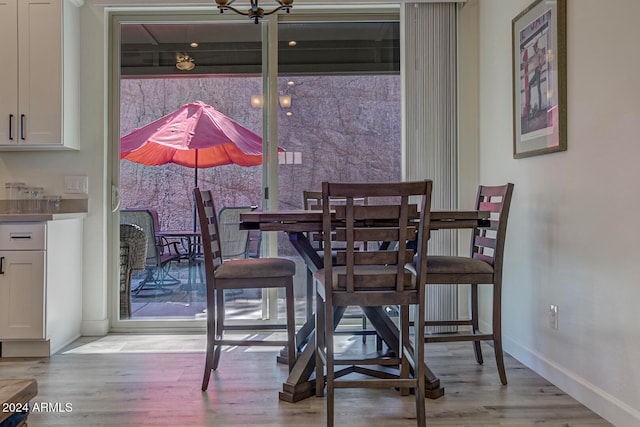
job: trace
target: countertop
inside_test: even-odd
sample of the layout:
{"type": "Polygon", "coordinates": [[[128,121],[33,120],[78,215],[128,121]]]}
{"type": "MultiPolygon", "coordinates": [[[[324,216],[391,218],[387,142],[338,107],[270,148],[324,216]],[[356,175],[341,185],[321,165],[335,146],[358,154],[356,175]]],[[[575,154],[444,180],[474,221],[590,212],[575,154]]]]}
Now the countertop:
{"type": "Polygon", "coordinates": [[[88,199],[61,199],[59,207],[53,207],[43,202],[43,207],[37,210],[27,208],[26,203],[15,203],[18,202],[26,202],[23,200],[19,201],[11,200],[0,200],[0,222],[43,222],[47,221],[80,218],[84,218],[88,212],[88,199]]]}

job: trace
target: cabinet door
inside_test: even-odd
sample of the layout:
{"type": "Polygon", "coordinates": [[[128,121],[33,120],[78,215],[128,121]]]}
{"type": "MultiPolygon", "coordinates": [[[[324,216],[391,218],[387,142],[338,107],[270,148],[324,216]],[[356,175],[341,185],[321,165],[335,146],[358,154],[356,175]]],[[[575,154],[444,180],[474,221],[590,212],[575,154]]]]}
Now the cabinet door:
{"type": "Polygon", "coordinates": [[[44,314],[44,306],[45,278],[44,274],[45,262],[45,251],[0,251],[0,339],[45,339],[44,314]]]}
{"type": "Polygon", "coordinates": [[[19,0],[18,5],[18,58],[19,64],[18,87],[18,100],[19,112],[18,121],[20,144],[27,145],[62,145],[62,7],[61,0],[19,0]]]}
{"type": "Polygon", "coordinates": [[[0,117],[0,144],[16,144],[17,140],[18,100],[17,102],[18,92],[17,86],[18,76],[18,65],[17,48],[18,44],[17,33],[17,0],[9,0],[5,1],[0,1],[0,58],[3,58],[3,64],[0,68],[0,117]]]}

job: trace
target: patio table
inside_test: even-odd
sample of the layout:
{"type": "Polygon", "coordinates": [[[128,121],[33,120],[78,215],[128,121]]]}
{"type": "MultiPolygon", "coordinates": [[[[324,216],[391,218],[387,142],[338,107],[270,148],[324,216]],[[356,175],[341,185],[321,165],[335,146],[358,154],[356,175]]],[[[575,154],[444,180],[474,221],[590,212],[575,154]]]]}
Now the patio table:
{"type": "MultiPolygon", "coordinates": [[[[240,214],[241,228],[265,231],[281,231],[286,232],[291,243],[311,270],[314,272],[323,267],[323,262],[307,237],[307,232],[322,232],[322,211],[300,210],[281,210],[279,211],[253,211],[240,214]]],[[[283,389],[279,394],[280,400],[294,403],[316,394],[313,376],[315,369],[315,339],[314,334],[315,320],[312,314],[297,333],[296,340],[299,346],[306,343],[287,379],[283,384],[283,389]]],[[[463,211],[431,211],[430,230],[474,228],[480,226],[489,226],[489,212],[485,211],[467,210],[463,211]]],[[[399,339],[397,327],[381,307],[362,307],[363,311],[381,337],[391,349],[399,348],[399,339]]],[[[426,380],[425,389],[426,397],[434,399],[444,396],[444,390],[435,374],[426,366],[426,380]]],[[[334,314],[334,325],[344,314],[344,308],[339,308],[334,314]]]]}
{"type": "Polygon", "coordinates": [[[200,231],[186,230],[165,230],[156,233],[156,236],[164,238],[168,240],[178,240],[181,242],[181,246],[187,251],[180,254],[180,259],[186,259],[188,263],[189,269],[188,282],[187,286],[189,291],[194,290],[194,274],[193,267],[197,267],[198,263],[197,257],[202,253],[199,251],[201,235],[200,231]]]}

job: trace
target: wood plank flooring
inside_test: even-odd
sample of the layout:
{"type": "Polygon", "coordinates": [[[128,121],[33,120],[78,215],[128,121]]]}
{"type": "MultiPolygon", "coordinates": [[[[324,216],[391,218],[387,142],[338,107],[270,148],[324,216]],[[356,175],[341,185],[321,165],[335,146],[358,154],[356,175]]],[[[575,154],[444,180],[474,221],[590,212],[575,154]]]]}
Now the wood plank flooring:
{"type": "MultiPolygon", "coordinates": [[[[287,374],[286,367],[275,363],[276,348],[231,348],[223,352],[219,370],[212,375],[209,391],[203,394],[200,389],[204,359],[204,335],[116,335],[97,339],[83,338],[59,354],[43,359],[0,359],[0,378],[35,378],[38,382],[38,396],[31,402],[40,408],[29,416],[29,426],[261,426],[325,426],[325,399],[313,397],[294,404],[278,401],[278,393],[287,374]]],[[[446,394],[442,399],[426,401],[428,426],[607,426],[611,425],[509,356],[505,359],[509,384],[503,387],[499,381],[491,348],[484,344],[485,366],[476,366],[470,344],[431,344],[427,346],[428,364],[440,378],[446,394]]],[[[392,390],[356,389],[336,391],[336,425],[354,427],[388,427],[415,426],[414,396],[402,397],[392,390]]],[[[361,347],[360,337],[344,337],[343,347],[361,347]]]]}

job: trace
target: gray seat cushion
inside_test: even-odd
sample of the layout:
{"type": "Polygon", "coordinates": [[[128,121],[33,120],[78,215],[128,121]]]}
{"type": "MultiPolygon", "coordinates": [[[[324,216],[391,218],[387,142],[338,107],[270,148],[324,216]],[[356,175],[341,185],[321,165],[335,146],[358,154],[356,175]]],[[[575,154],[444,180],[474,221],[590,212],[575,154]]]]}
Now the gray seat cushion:
{"type": "Polygon", "coordinates": [[[485,261],[466,257],[450,256],[427,256],[427,275],[432,274],[493,274],[493,267],[485,261]]]}
{"type": "Polygon", "coordinates": [[[247,259],[234,259],[223,262],[215,271],[215,277],[223,279],[226,278],[230,279],[237,278],[255,278],[280,277],[293,276],[295,273],[295,263],[290,260],[279,258],[251,258],[247,259]]]}

